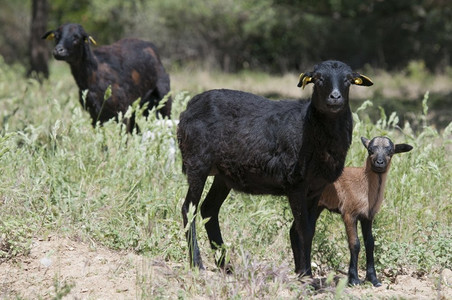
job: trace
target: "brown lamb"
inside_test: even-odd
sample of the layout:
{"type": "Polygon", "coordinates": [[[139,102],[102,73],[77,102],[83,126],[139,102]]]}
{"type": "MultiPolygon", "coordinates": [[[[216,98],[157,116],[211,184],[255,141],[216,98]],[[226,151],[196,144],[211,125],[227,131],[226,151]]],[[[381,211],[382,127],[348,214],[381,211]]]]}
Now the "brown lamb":
{"type": "Polygon", "coordinates": [[[376,137],[371,140],[362,137],[361,139],[369,154],[364,167],[346,167],[339,179],[325,188],[320,198],[319,203],[318,216],[325,209],[335,212],[340,213],[345,224],[350,254],[350,262],[348,276],[350,285],[356,285],[361,283],[358,277],[357,264],[360,245],[357,233],[357,221],[360,220],[366,251],[366,280],[370,281],[374,286],[381,286],[380,282],[377,278],[374,263],[374,239],[372,233],[372,223],[381,206],[384,195],[384,191],[391,162],[391,159],[394,154],[410,151],[413,147],[407,144],[394,144],[388,137],[376,137]]]}

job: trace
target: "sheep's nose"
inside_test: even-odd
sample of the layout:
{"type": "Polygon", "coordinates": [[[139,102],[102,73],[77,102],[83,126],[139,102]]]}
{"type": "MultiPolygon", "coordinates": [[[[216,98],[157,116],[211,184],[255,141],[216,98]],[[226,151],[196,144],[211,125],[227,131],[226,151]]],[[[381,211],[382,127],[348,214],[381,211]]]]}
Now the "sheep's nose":
{"type": "Polygon", "coordinates": [[[385,163],[384,159],[380,158],[379,158],[375,161],[376,165],[380,166],[384,166],[385,164],[385,163]]]}
{"type": "Polygon", "coordinates": [[[336,106],[341,106],[344,104],[344,100],[340,92],[336,89],[330,93],[330,94],[327,101],[329,105],[336,106]]]}
{"type": "Polygon", "coordinates": [[[59,45],[55,46],[53,53],[54,51],[54,55],[60,55],[64,54],[65,50],[63,46],[59,45]]]}
{"type": "Polygon", "coordinates": [[[341,93],[337,90],[333,90],[333,92],[331,93],[329,97],[332,99],[337,100],[341,98],[341,93]]]}

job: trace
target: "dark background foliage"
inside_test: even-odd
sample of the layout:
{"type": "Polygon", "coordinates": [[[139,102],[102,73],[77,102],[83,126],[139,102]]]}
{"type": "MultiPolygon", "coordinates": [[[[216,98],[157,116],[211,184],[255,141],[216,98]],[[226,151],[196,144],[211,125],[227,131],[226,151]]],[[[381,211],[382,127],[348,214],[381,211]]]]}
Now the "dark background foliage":
{"type": "MultiPolygon", "coordinates": [[[[249,69],[277,72],[297,71],[317,61],[333,58],[346,61],[354,67],[372,66],[389,70],[404,69],[411,60],[423,61],[429,70],[435,72],[444,72],[450,64],[452,48],[452,6],[448,0],[305,0],[301,1],[287,0],[158,0],[154,1],[136,0],[127,1],[113,0],[55,0],[48,2],[48,28],[52,29],[65,22],[79,22],[101,44],[107,44],[126,36],[136,36],[153,41],[159,46],[163,57],[169,64],[175,66],[193,63],[230,72],[249,69]]],[[[32,0],[22,0],[16,1],[0,0],[0,25],[2,33],[0,37],[0,53],[8,63],[30,64],[28,47],[30,36],[43,33],[31,32],[32,0]]]]}

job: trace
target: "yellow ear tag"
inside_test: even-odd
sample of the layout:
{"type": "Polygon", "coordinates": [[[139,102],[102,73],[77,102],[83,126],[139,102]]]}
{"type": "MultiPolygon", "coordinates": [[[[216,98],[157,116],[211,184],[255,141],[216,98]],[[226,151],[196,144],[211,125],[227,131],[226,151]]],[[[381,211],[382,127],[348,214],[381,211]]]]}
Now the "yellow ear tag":
{"type": "Polygon", "coordinates": [[[306,84],[311,82],[312,78],[312,77],[307,76],[306,77],[304,73],[301,73],[299,77],[299,81],[297,85],[299,88],[301,83],[301,86],[303,90],[306,85],[306,84]]]}
{"type": "Polygon", "coordinates": [[[354,83],[358,85],[361,85],[363,82],[364,81],[360,78],[358,77],[354,79],[354,83]]]}
{"type": "Polygon", "coordinates": [[[92,44],[97,45],[96,41],[92,38],[94,37],[89,36],[89,40],[92,44]]]}
{"type": "Polygon", "coordinates": [[[46,38],[46,40],[53,40],[55,36],[55,34],[54,33],[50,33],[46,38]]]}
{"type": "Polygon", "coordinates": [[[300,85],[302,82],[302,80],[304,73],[301,73],[299,76],[299,80],[297,86],[300,87],[300,85]]]}
{"type": "Polygon", "coordinates": [[[302,83],[302,89],[305,89],[303,88],[307,85],[306,84],[311,82],[312,78],[312,77],[307,76],[303,78],[302,83]]]}

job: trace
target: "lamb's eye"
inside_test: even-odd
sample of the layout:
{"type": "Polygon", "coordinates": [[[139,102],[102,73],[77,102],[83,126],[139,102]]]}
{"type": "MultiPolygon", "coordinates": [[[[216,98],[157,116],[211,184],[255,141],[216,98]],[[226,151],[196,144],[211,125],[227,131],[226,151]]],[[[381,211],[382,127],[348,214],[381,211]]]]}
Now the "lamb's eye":
{"type": "Polygon", "coordinates": [[[385,147],[385,152],[389,154],[387,155],[391,157],[394,153],[394,149],[393,148],[389,146],[390,147],[385,147]]]}

